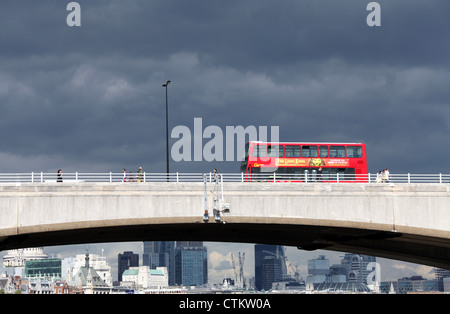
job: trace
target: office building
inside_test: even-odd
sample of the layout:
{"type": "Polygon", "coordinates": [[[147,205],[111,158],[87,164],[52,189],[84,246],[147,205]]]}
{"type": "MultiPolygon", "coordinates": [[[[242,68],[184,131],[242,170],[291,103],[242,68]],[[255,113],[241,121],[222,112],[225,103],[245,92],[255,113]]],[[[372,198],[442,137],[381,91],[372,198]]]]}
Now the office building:
{"type": "Polygon", "coordinates": [[[447,279],[447,284],[448,286],[448,281],[450,277],[450,270],[448,270],[440,268],[435,268],[435,278],[437,285],[438,292],[439,291],[445,291],[444,284],[444,279],[447,279]]]}
{"type": "Polygon", "coordinates": [[[278,282],[283,281],[286,277],[287,272],[285,258],[284,247],[279,245],[274,245],[256,244],[254,250],[255,248],[255,290],[271,290],[273,282],[278,282]]]}
{"type": "Polygon", "coordinates": [[[138,267],[139,265],[139,258],[138,254],[134,254],[134,253],[130,251],[127,251],[122,254],[118,254],[118,281],[122,281],[122,276],[123,272],[131,267],[138,267]]]}
{"type": "Polygon", "coordinates": [[[192,242],[182,241],[184,242],[178,242],[175,251],[175,281],[177,285],[188,286],[198,286],[207,284],[208,278],[207,248],[203,246],[203,242],[196,241],[192,242]]]}
{"type": "Polygon", "coordinates": [[[317,259],[312,259],[308,260],[308,274],[307,278],[306,283],[310,285],[313,284],[317,284],[327,282],[330,276],[330,265],[329,261],[324,255],[320,255],[317,259]]]}
{"type": "Polygon", "coordinates": [[[143,266],[149,266],[150,269],[156,269],[159,267],[163,267],[167,268],[168,272],[169,280],[169,285],[175,285],[175,241],[147,241],[143,243],[143,266]]]}
{"type": "Polygon", "coordinates": [[[42,259],[29,260],[25,262],[25,278],[34,278],[41,277],[58,279],[62,279],[62,260],[58,258],[48,258],[42,259]]]}
{"type": "Polygon", "coordinates": [[[143,288],[145,289],[150,288],[168,288],[168,283],[167,268],[163,267],[158,267],[155,269],[150,269],[149,266],[140,266],[138,267],[131,267],[123,273],[123,280],[121,284],[124,286],[133,286],[143,288]]]}

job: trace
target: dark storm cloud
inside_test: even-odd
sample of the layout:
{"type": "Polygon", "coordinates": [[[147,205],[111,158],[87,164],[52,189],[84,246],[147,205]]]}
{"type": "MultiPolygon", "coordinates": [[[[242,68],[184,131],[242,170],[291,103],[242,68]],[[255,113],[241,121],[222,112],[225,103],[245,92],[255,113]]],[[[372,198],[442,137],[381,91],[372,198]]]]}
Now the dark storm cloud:
{"type": "MultiPolygon", "coordinates": [[[[443,1],[378,1],[382,9],[382,28],[370,28],[366,23],[368,1],[245,0],[225,1],[212,0],[128,1],[78,1],[82,9],[82,27],[66,26],[66,1],[4,1],[0,6],[0,135],[0,148],[4,162],[1,171],[22,168],[28,171],[62,167],[78,170],[118,171],[124,166],[136,167],[142,164],[149,169],[165,170],[165,94],[161,85],[169,79],[170,126],[192,125],[194,117],[202,117],[205,125],[217,125],[224,129],[226,125],[280,126],[281,140],[348,141],[365,141],[368,145],[370,167],[372,171],[389,166],[398,171],[437,172],[450,170],[440,157],[430,157],[430,146],[438,156],[448,155],[446,143],[449,129],[449,39],[450,23],[446,15],[450,8],[450,3],[443,1]]],[[[204,171],[211,167],[200,163],[179,163],[170,169],[204,171]]],[[[227,169],[237,171],[238,167],[233,162],[227,169]]]]}

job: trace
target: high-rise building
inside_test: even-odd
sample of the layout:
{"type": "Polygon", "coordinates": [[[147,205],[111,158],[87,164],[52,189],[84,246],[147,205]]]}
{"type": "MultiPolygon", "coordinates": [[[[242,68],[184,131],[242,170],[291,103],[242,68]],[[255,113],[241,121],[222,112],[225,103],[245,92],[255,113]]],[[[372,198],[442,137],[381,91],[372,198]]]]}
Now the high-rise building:
{"type": "Polygon", "coordinates": [[[122,281],[122,275],[125,270],[129,269],[129,267],[138,267],[139,265],[139,255],[134,253],[130,251],[126,251],[122,254],[118,254],[118,282],[122,281]]]}
{"type": "Polygon", "coordinates": [[[450,270],[448,270],[440,268],[435,268],[435,278],[437,285],[438,292],[439,291],[445,291],[444,282],[447,281],[447,286],[450,276],[450,270]]]}
{"type": "Polygon", "coordinates": [[[277,282],[283,281],[286,277],[287,271],[286,267],[284,247],[279,245],[275,245],[255,244],[255,286],[256,290],[270,290],[272,287],[272,283],[277,282]]]}
{"type": "Polygon", "coordinates": [[[196,286],[206,284],[208,281],[207,248],[203,246],[203,242],[199,241],[191,242],[185,241],[176,242],[177,244],[175,251],[175,281],[177,285],[190,286],[196,286]]]}
{"type": "Polygon", "coordinates": [[[177,247],[202,247],[203,245],[203,241],[177,241],[176,244],[177,247]]]}
{"type": "Polygon", "coordinates": [[[330,265],[329,260],[323,255],[321,255],[317,258],[308,260],[308,270],[307,283],[310,284],[314,284],[323,283],[327,281],[330,275],[330,265]]]}
{"type": "Polygon", "coordinates": [[[175,241],[147,241],[143,243],[143,266],[148,266],[152,269],[156,269],[159,267],[166,267],[168,271],[169,281],[169,285],[175,285],[175,241]]]}

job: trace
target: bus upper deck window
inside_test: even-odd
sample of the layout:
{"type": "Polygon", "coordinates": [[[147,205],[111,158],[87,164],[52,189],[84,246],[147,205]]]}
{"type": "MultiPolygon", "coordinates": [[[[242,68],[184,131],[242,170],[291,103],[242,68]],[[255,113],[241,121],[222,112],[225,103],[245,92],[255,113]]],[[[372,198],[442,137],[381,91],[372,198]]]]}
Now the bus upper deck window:
{"type": "Polygon", "coordinates": [[[328,158],[328,146],[320,146],[319,149],[319,157],[324,158],[328,158]]]}
{"type": "Polygon", "coordinates": [[[345,158],[345,146],[330,146],[330,157],[333,158],[345,158]]]}
{"type": "Polygon", "coordinates": [[[281,146],[275,145],[271,145],[269,146],[268,147],[268,157],[283,157],[283,147],[281,146]],[[281,156],[280,154],[281,152],[281,156]]]}
{"type": "Polygon", "coordinates": [[[306,158],[314,158],[318,156],[317,146],[302,146],[302,156],[306,158]]]}
{"type": "Polygon", "coordinates": [[[301,147],[298,145],[286,145],[285,148],[285,157],[300,157],[301,155],[301,147]]]}

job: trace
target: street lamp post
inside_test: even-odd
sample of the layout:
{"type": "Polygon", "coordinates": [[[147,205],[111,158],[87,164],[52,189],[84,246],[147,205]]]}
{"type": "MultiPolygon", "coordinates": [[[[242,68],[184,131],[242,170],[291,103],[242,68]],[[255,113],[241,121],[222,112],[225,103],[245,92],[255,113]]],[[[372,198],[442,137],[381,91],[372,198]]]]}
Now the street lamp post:
{"type": "Polygon", "coordinates": [[[166,97],[166,170],[167,182],[169,182],[169,141],[168,136],[169,138],[168,131],[168,87],[167,89],[168,85],[172,82],[169,80],[164,84],[163,83],[162,87],[165,87],[166,97]]]}

